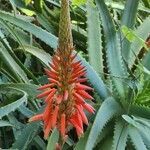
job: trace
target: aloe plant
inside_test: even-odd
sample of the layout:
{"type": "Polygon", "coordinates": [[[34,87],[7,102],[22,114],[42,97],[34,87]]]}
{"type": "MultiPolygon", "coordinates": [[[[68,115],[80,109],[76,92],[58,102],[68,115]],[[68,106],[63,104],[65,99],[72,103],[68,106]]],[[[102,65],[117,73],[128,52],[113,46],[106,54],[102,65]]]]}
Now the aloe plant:
{"type": "MultiPolygon", "coordinates": [[[[96,1],[84,0],[80,1],[74,0],[71,6],[72,29],[74,43],[78,52],[77,59],[81,60],[87,71],[86,75],[89,80],[89,84],[95,89],[93,94],[96,103],[94,106],[97,111],[94,115],[89,116],[90,121],[89,126],[86,130],[83,137],[76,140],[71,131],[68,139],[63,147],[64,150],[71,148],[77,150],[83,149],[88,150],[97,149],[123,150],[125,149],[150,150],[150,105],[149,101],[150,87],[150,71],[149,33],[150,20],[149,13],[149,1],[145,0],[141,1],[135,0],[126,0],[125,4],[121,1],[117,3],[113,1],[95,0],[96,1]]],[[[4,148],[23,149],[53,149],[59,137],[57,130],[54,130],[49,138],[48,145],[42,137],[42,125],[40,122],[28,124],[27,119],[34,115],[41,112],[43,108],[43,103],[35,98],[38,93],[37,87],[41,84],[48,83],[43,73],[42,66],[47,67],[51,61],[51,55],[57,47],[58,39],[58,25],[60,9],[60,4],[58,0],[40,0],[33,4],[30,0],[10,0],[6,3],[13,8],[10,10],[14,13],[6,12],[5,7],[0,6],[0,75],[0,135],[0,147],[4,148]]]]}

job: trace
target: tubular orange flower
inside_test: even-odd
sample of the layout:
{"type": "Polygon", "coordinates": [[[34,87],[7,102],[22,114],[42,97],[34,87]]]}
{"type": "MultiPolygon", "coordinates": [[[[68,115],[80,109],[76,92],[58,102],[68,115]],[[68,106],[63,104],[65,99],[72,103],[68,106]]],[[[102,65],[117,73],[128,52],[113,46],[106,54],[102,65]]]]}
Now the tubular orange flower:
{"type": "MultiPolygon", "coordinates": [[[[93,97],[88,94],[87,90],[93,90],[92,88],[83,84],[88,80],[84,77],[86,73],[86,70],[81,61],[78,61],[76,58],[77,54],[74,54],[73,49],[74,51],[71,32],[70,22],[69,5],[69,0],[62,0],[60,21],[59,36],[59,44],[55,54],[52,58],[49,69],[44,69],[48,77],[49,83],[38,88],[40,90],[44,91],[36,97],[39,98],[45,98],[46,107],[43,113],[39,115],[33,116],[30,121],[42,120],[44,124],[44,137],[47,138],[52,129],[55,127],[59,130],[63,141],[68,136],[66,135],[70,125],[75,127],[78,136],[80,137],[83,133],[83,122],[88,126],[88,121],[86,116],[84,110],[86,110],[90,113],[94,113],[94,108],[85,101],[85,99],[93,100],[93,97]]],[[[59,147],[57,144],[57,149],[59,147]]]]}

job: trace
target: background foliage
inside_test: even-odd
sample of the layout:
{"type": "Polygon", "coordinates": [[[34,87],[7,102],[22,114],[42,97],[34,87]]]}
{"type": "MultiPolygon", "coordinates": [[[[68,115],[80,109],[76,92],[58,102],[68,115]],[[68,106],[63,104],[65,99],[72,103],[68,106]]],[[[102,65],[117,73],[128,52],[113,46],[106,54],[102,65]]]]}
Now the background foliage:
{"type": "MultiPolygon", "coordinates": [[[[73,31],[74,44],[78,53],[78,57],[87,68],[87,77],[90,85],[94,87],[95,91],[91,93],[95,99],[93,104],[97,111],[92,117],[87,114],[90,121],[89,127],[85,127],[85,135],[78,140],[75,134],[74,129],[70,130],[69,137],[63,147],[64,150],[71,149],[80,150],[82,149],[89,150],[93,149],[98,150],[122,150],[126,149],[131,150],[135,149],[140,150],[150,150],[150,62],[150,27],[150,4],[149,0],[94,0],[73,0],[71,5],[72,33],[73,31]]],[[[43,110],[44,105],[42,101],[36,99],[38,85],[48,82],[43,72],[43,68],[48,66],[52,55],[57,47],[58,26],[60,9],[60,4],[59,0],[0,0],[0,147],[4,149],[18,149],[53,150],[56,142],[58,141],[58,131],[54,130],[48,140],[43,139],[42,126],[42,122],[28,123],[28,118],[43,110]]]]}

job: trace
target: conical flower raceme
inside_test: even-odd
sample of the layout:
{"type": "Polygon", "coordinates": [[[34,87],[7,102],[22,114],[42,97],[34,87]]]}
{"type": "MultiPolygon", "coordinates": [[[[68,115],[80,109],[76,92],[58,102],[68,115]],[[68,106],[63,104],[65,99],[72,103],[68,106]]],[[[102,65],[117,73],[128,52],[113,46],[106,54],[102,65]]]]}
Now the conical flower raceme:
{"type": "Polygon", "coordinates": [[[29,121],[33,121],[42,120],[44,124],[44,136],[46,139],[53,128],[57,127],[60,132],[61,136],[64,141],[67,136],[67,134],[69,127],[70,126],[76,127],[75,128],[78,136],[80,137],[83,133],[83,124],[89,125],[88,124],[88,120],[85,114],[84,110],[88,111],[90,113],[94,113],[94,109],[92,106],[85,102],[85,99],[92,100],[93,98],[92,96],[88,94],[87,90],[93,90],[92,88],[86,85],[84,85],[84,82],[88,80],[84,77],[86,73],[86,69],[82,65],[81,61],[77,61],[76,58],[76,54],[73,54],[73,49],[69,49],[71,50],[67,52],[69,53],[64,54],[58,49],[55,55],[53,56],[52,61],[50,64],[50,69],[45,69],[45,71],[48,77],[49,83],[38,88],[43,91],[43,92],[36,97],[40,99],[42,98],[45,102],[46,104],[44,112],[41,114],[36,115],[32,117],[29,121]]]}

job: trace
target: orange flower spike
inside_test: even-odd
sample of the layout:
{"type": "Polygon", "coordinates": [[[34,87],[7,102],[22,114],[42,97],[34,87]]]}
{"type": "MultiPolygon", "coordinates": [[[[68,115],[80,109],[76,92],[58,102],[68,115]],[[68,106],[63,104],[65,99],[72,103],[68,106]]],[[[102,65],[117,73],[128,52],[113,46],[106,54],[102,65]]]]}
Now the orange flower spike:
{"type": "Polygon", "coordinates": [[[94,113],[95,111],[95,109],[90,105],[86,103],[82,106],[90,113],[94,113]]]}
{"type": "Polygon", "coordinates": [[[85,102],[83,98],[78,94],[77,93],[73,93],[74,95],[74,96],[79,103],[84,104],[85,102]]]}
{"type": "Polygon", "coordinates": [[[81,127],[72,119],[70,121],[73,126],[75,127],[78,137],[80,137],[83,133],[83,131],[81,127]]]}
{"type": "Polygon", "coordinates": [[[63,99],[63,95],[61,94],[57,96],[56,100],[57,104],[60,104],[61,103],[63,99]]]}
{"type": "Polygon", "coordinates": [[[59,108],[58,106],[55,106],[55,108],[52,115],[52,121],[51,119],[52,128],[54,128],[57,122],[57,120],[59,108]]]}
{"type": "Polygon", "coordinates": [[[42,86],[38,88],[38,90],[42,90],[53,87],[55,84],[51,83],[52,84],[47,84],[42,86]]]}
{"type": "Polygon", "coordinates": [[[82,130],[83,130],[83,122],[80,114],[77,112],[76,114],[76,118],[75,119],[77,123],[78,121],[78,123],[82,130]]]}
{"type": "Polygon", "coordinates": [[[45,91],[42,93],[38,95],[37,96],[38,99],[45,97],[50,94],[48,93],[51,93],[51,89],[50,89],[46,91],[45,91]]]}
{"type": "Polygon", "coordinates": [[[78,90],[77,93],[83,97],[87,99],[93,99],[93,97],[83,90],[78,90]]]}
{"type": "Polygon", "coordinates": [[[61,146],[57,143],[56,142],[55,149],[56,150],[61,150],[61,146]]]}
{"type": "Polygon", "coordinates": [[[49,120],[47,125],[44,127],[46,127],[44,131],[44,138],[47,139],[51,130],[52,126],[51,120],[49,120]]]}
{"type": "Polygon", "coordinates": [[[87,126],[88,124],[88,120],[83,110],[82,106],[77,105],[76,108],[77,106],[78,111],[80,114],[83,121],[87,126]]]}
{"type": "Polygon", "coordinates": [[[42,120],[43,118],[43,114],[40,114],[36,115],[30,118],[29,121],[29,122],[42,120]]]}
{"type": "Polygon", "coordinates": [[[68,98],[68,94],[69,94],[67,90],[64,92],[64,100],[65,102],[68,98]]]}
{"type": "Polygon", "coordinates": [[[43,115],[43,120],[47,120],[45,119],[50,118],[51,113],[52,109],[52,107],[51,103],[47,103],[47,104],[44,110],[43,115]]]}
{"type": "Polygon", "coordinates": [[[81,66],[82,62],[81,64],[81,61],[78,61],[73,63],[72,62],[71,67],[75,69],[81,66]]]}
{"type": "Polygon", "coordinates": [[[94,89],[90,87],[79,83],[77,83],[75,88],[78,90],[92,90],[94,89]]]}
{"type": "Polygon", "coordinates": [[[54,71],[46,69],[44,69],[47,75],[48,76],[53,78],[57,80],[58,78],[58,74],[54,71]]]}
{"type": "Polygon", "coordinates": [[[50,94],[49,94],[45,100],[45,102],[47,102],[51,103],[53,99],[54,95],[57,90],[56,89],[52,89],[50,94]]]}
{"type": "Polygon", "coordinates": [[[50,68],[45,70],[48,77],[49,83],[37,89],[46,90],[37,96],[37,98],[45,98],[46,106],[43,114],[37,115],[31,118],[30,121],[42,120],[44,124],[44,137],[47,138],[51,132],[55,127],[59,129],[60,133],[60,143],[56,147],[56,149],[61,149],[62,143],[64,143],[66,139],[68,130],[70,125],[74,126],[79,138],[83,133],[83,124],[88,125],[88,120],[83,110],[84,109],[91,113],[94,113],[94,108],[90,105],[85,102],[85,99],[93,99],[93,97],[88,94],[85,90],[94,90],[89,86],[82,84],[88,80],[85,78],[86,70],[81,61],[78,61],[76,57],[78,53],[74,54],[73,49],[74,51],[71,29],[70,13],[69,6],[69,0],[61,0],[61,11],[60,15],[59,34],[58,47],[55,53],[50,64],[50,68]]]}
{"type": "Polygon", "coordinates": [[[64,138],[65,137],[65,133],[66,123],[66,115],[64,114],[61,115],[60,128],[60,132],[62,137],[64,138]]]}
{"type": "Polygon", "coordinates": [[[87,78],[80,78],[76,81],[80,83],[88,81],[87,80],[87,78]]]}
{"type": "Polygon", "coordinates": [[[82,70],[78,72],[74,74],[73,74],[71,78],[73,79],[77,77],[84,76],[86,74],[85,70],[82,70]]]}

